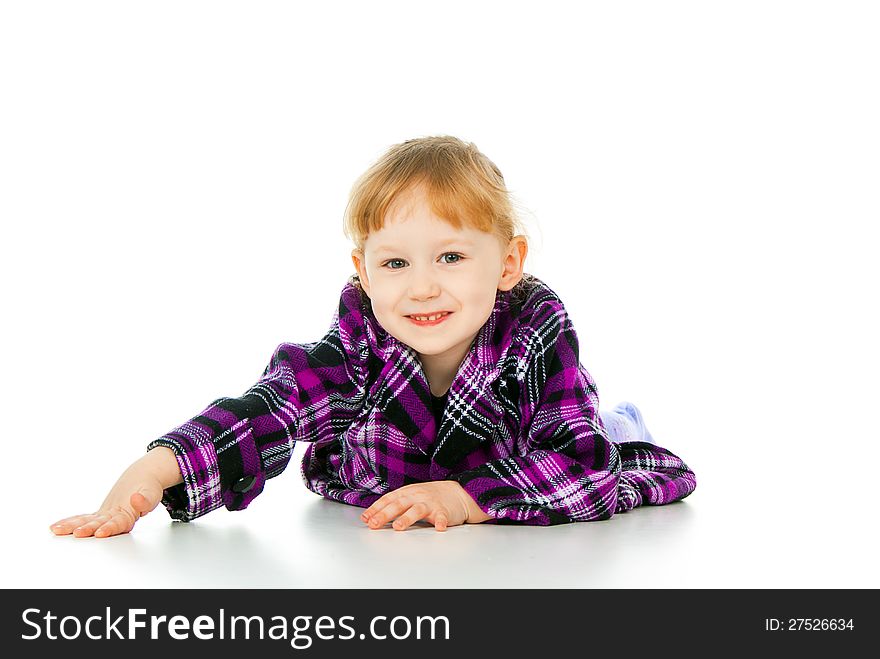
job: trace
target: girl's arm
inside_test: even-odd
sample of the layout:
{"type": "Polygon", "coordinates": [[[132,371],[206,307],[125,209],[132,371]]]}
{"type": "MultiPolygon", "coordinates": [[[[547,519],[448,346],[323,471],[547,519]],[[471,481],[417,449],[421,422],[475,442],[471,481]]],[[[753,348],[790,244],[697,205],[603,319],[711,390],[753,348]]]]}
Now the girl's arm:
{"type": "Polygon", "coordinates": [[[494,519],[488,522],[545,525],[608,519],[616,512],[629,509],[644,502],[658,505],[686,497],[697,486],[694,474],[679,458],[663,448],[638,442],[618,446],[610,442],[598,413],[598,396],[595,384],[587,371],[580,365],[577,335],[560,301],[556,298],[544,300],[523,323],[520,339],[525,347],[526,368],[520,382],[521,434],[520,454],[493,460],[481,466],[447,477],[457,481],[484,512],[494,519]]]}
{"type": "Polygon", "coordinates": [[[172,518],[188,522],[224,505],[229,510],[243,510],[261,493],[267,480],[280,474],[289,462],[296,440],[314,442],[334,439],[334,426],[351,422],[359,409],[353,400],[365,394],[367,347],[363,336],[360,293],[353,287],[345,286],[327,334],[319,341],[305,344],[283,343],[277,347],[259,381],[238,398],[218,398],[197,416],[150,443],[148,448],[165,447],[173,451],[182,477],[181,484],[165,489],[162,501],[172,518]]]}
{"type": "Polygon", "coordinates": [[[344,289],[327,334],[319,341],[305,344],[284,343],[277,347],[259,381],[238,398],[219,398],[193,418],[150,443],[146,455],[126,469],[96,512],[62,519],[50,527],[53,533],[102,536],[130,531],[137,520],[163,502],[172,518],[189,521],[224,505],[230,510],[242,510],[262,491],[265,481],[281,473],[288,464],[296,439],[309,442],[334,439],[334,424],[347,423],[360,407],[353,400],[364,394],[368,348],[363,333],[360,292],[348,284],[344,289]]]}

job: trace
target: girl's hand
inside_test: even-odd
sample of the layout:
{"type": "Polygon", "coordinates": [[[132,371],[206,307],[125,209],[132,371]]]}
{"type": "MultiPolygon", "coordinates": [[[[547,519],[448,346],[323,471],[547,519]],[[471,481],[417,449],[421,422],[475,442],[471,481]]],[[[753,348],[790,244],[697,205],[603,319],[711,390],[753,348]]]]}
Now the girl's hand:
{"type": "Polygon", "coordinates": [[[178,482],[182,481],[173,453],[170,449],[161,447],[151,450],[142,458],[131,465],[119,478],[97,511],[93,513],[72,516],[62,519],[50,526],[50,530],[57,535],[68,535],[72,533],[75,537],[107,537],[131,531],[138,519],[155,509],[161,499],[164,488],[173,485],[174,471],[178,482]]]}
{"type": "Polygon", "coordinates": [[[392,525],[395,530],[402,531],[417,521],[424,519],[433,524],[436,531],[445,531],[448,526],[460,525],[469,521],[477,523],[491,518],[478,508],[468,493],[456,481],[433,481],[406,485],[382,496],[363,512],[361,519],[373,529],[381,528],[390,521],[396,519],[392,525]]]}
{"type": "Polygon", "coordinates": [[[88,537],[93,535],[97,538],[110,536],[129,532],[140,517],[147,514],[155,508],[161,498],[161,489],[157,495],[147,489],[142,488],[130,496],[128,502],[102,505],[100,509],[94,513],[72,516],[58,521],[50,527],[51,531],[57,535],[68,535],[72,533],[75,537],[88,537]]]}

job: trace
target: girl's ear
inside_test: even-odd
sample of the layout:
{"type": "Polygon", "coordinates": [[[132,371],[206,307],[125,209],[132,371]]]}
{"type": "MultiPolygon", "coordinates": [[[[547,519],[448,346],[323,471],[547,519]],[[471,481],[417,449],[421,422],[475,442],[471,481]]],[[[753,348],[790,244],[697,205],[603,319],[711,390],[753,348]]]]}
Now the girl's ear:
{"type": "Polygon", "coordinates": [[[368,296],[370,295],[369,283],[365,267],[365,258],[363,252],[355,248],[351,253],[352,262],[358,274],[359,280],[361,287],[368,296]]]}
{"type": "Polygon", "coordinates": [[[518,235],[511,240],[508,246],[507,252],[504,258],[502,273],[499,282],[498,289],[504,291],[510,290],[521,280],[528,251],[528,244],[526,238],[518,235]]]}

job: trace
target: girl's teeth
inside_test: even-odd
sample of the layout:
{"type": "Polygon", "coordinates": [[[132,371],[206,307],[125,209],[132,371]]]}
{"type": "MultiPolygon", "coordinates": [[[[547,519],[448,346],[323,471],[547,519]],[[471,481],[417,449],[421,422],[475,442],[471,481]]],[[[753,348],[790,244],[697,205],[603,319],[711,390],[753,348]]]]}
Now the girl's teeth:
{"type": "Polygon", "coordinates": [[[412,317],[419,321],[433,321],[443,316],[447,315],[449,314],[441,314],[429,317],[419,316],[412,317]]]}

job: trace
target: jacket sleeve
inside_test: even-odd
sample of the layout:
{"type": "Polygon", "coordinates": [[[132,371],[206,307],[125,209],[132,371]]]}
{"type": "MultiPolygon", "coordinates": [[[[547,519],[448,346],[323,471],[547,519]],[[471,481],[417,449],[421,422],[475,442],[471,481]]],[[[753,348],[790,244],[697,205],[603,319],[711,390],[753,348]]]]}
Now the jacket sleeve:
{"type": "Polygon", "coordinates": [[[189,522],[223,505],[229,510],[244,510],[262,491],[266,480],[280,474],[289,462],[296,440],[311,442],[332,441],[338,428],[350,423],[356,414],[364,391],[367,346],[361,331],[363,324],[356,297],[343,295],[329,330],[320,341],[305,344],[283,343],[277,347],[258,382],[236,398],[223,397],[215,400],[197,416],[150,443],[147,450],[163,445],[174,451],[183,479],[182,483],[165,490],[162,501],[172,518],[189,522]]]}
{"type": "MultiPolygon", "coordinates": [[[[533,314],[522,326],[520,338],[526,347],[523,358],[526,362],[520,385],[520,408],[522,413],[518,454],[495,460],[452,477],[466,490],[484,512],[492,517],[487,523],[545,525],[609,519],[618,509],[618,495],[623,463],[617,444],[610,441],[598,413],[598,393],[592,378],[579,362],[579,347],[577,335],[560,301],[556,299],[538,305],[533,314]]],[[[634,503],[632,490],[627,489],[628,503],[634,503]]]]}
{"type": "Polygon", "coordinates": [[[617,444],[622,463],[616,512],[624,512],[642,505],[661,505],[685,498],[696,489],[696,478],[694,472],[676,455],[664,448],[650,443],[633,441],[617,444]]]}

